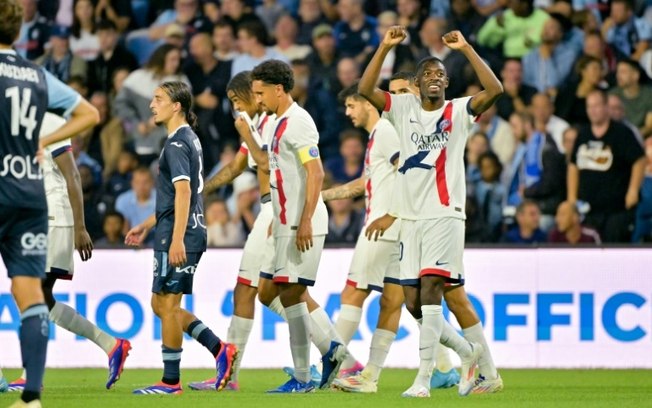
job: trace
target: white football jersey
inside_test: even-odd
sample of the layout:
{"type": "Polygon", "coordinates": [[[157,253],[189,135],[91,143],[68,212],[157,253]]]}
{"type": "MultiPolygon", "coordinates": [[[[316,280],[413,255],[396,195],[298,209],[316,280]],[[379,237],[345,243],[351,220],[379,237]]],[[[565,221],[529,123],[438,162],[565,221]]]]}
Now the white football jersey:
{"type": "MultiPolygon", "coordinates": [[[[395,192],[396,169],[393,163],[399,156],[400,144],[397,132],[389,121],[381,118],[372,130],[370,134],[365,155],[364,165],[365,183],[365,227],[376,219],[390,212],[390,210],[395,192]]],[[[396,221],[383,235],[383,239],[390,240],[397,240],[401,222],[396,221]]]]}
{"type": "MultiPolygon", "coordinates": [[[[309,114],[294,102],[284,114],[276,118],[272,124],[273,136],[268,150],[270,162],[270,182],[274,212],[273,232],[275,237],[295,235],[305,203],[306,178],[307,174],[302,162],[300,155],[307,154],[311,158],[319,158],[319,152],[318,148],[319,136],[315,123],[309,114]]],[[[313,235],[326,235],[328,231],[328,216],[325,204],[320,195],[312,220],[313,235]]]]}
{"type": "MultiPolygon", "coordinates": [[[[49,226],[62,226],[69,227],[74,226],[74,220],[72,210],[68,196],[67,185],[64,177],[54,160],[54,158],[61,154],[71,150],[71,140],[67,139],[50,145],[45,148],[43,162],[41,166],[43,172],[45,189],[48,208],[49,226]]],[[[55,131],[67,122],[61,116],[46,112],[41,126],[40,137],[44,137],[55,131]]]]}
{"type": "MultiPolygon", "coordinates": [[[[266,113],[260,114],[256,114],[252,120],[246,112],[238,112],[245,120],[248,124],[252,135],[254,139],[258,144],[261,149],[268,144],[268,140],[265,137],[265,128],[268,128],[267,124],[270,122],[270,117],[266,113]]],[[[241,144],[240,151],[248,156],[248,166],[255,171],[257,165],[244,140],[241,144]]]]}
{"type": "Polygon", "coordinates": [[[422,109],[420,99],[413,94],[393,95],[386,93],[386,104],[384,109],[388,120],[393,124],[399,135],[400,145],[400,153],[395,200],[392,206],[392,212],[405,219],[412,220],[431,219],[445,217],[465,219],[465,210],[466,190],[464,160],[464,150],[476,117],[468,112],[468,107],[471,97],[467,97],[445,101],[440,109],[430,112],[422,109]]]}

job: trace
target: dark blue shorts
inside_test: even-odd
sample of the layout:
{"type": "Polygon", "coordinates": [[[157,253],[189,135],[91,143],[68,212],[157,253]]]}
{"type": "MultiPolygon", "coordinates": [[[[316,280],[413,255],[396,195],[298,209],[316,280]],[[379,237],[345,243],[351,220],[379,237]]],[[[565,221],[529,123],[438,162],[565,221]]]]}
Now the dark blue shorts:
{"type": "Polygon", "coordinates": [[[24,276],[35,277],[43,279],[45,275],[45,269],[47,250],[47,239],[48,219],[47,210],[42,210],[0,207],[0,254],[8,272],[8,277],[24,276]]]}
{"type": "Polygon", "coordinates": [[[169,264],[168,257],[168,252],[164,251],[155,251],[154,254],[153,280],[152,291],[154,293],[192,294],[193,282],[193,278],[199,261],[203,253],[186,253],[187,261],[183,267],[174,267],[169,264]]]}

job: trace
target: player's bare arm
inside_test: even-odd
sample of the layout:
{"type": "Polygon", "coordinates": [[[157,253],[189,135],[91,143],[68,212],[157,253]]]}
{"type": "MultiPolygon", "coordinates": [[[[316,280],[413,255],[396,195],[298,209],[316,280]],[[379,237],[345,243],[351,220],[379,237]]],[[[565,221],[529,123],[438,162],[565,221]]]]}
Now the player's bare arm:
{"type": "Polygon", "coordinates": [[[83,196],[80,176],[73,156],[71,152],[66,152],[54,158],[56,164],[65,178],[69,200],[72,210],[74,222],[74,244],[83,262],[86,261],[92,257],[93,243],[85,227],[83,196]]]}
{"type": "Polygon", "coordinates": [[[153,229],[156,224],[156,217],[154,214],[149,217],[142,223],[134,227],[128,231],[125,237],[125,244],[130,246],[134,246],[136,247],[141,246],[148,234],[153,229]]]}
{"type": "Polygon", "coordinates": [[[174,224],[172,238],[169,250],[169,261],[171,266],[179,267],[185,264],[187,260],[184,241],[184,237],[186,232],[190,208],[191,192],[190,180],[179,180],[174,183],[175,191],[174,224]]]}
{"type": "Polygon", "coordinates": [[[239,150],[232,161],[221,169],[221,170],[205,183],[202,195],[207,196],[217,189],[227,184],[232,182],[235,178],[243,173],[247,166],[247,156],[239,150]]]}
{"type": "Polygon", "coordinates": [[[579,170],[574,163],[569,163],[567,170],[567,200],[572,203],[576,203],[577,201],[578,190],[579,180],[579,170]]]}
{"type": "Polygon", "coordinates": [[[349,182],[345,184],[322,191],[322,198],[324,201],[339,200],[343,199],[356,198],[364,195],[365,189],[365,184],[366,178],[363,176],[349,182]]]}
{"type": "Polygon", "coordinates": [[[639,201],[639,192],[645,175],[646,157],[644,156],[639,159],[632,165],[631,172],[630,180],[628,188],[625,199],[626,200],[625,205],[627,209],[631,209],[637,205],[639,201]]]}
{"type": "Polygon", "coordinates": [[[61,141],[82,133],[84,131],[98,124],[100,119],[98,110],[86,100],[82,98],[80,102],[72,112],[70,118],[66,123],[51,134],[39,140],[39,147],[42,148],[56,142],[61,141]]]}
{"type": "Polygon", "coordinates": [[[299,251],[304,252],[308,250],[313,246],[312,231],[312,220],[319,198],[324,177],[324,173],[321,161],[318,157],[304,163],[303,165],[306,171],[306,188],[305,201],[300,221],[297,229],[296,240],[296,244],[299,251]]]}
{"type": "Polygon", "coordinates": [[[459,31],[451,31],[443,36],[443,42],[450,48],[462,52],[469,61],[479,79],[484,90],[474,95],[470,102],[470,106],[474,114],[478,115],[486,111],[504,92],[502,84],[489,67],[481,58],[459,31]]]}
{"type": "Polygon", "coordinates": [[[238,132],[244,141],[259,169],[269,175],[269,158],[267,152],[263,151],[252,135],[250,126],[242,116],[238,116],[235,122],[235,126],[238,132]]]}
{"type": "Polygon", "coordinates": [[[376,87],[379,77],[382,64],[388,53],[393,47],[401,43],[407,36],[407,32],[404,26],[393,26],[388,30],[370,62],[367,66],[360,80],[358,87],[358,92],[368,100],[377,109],[382,110],[385,106],[385,92],[376,87]]]}
{"type": "Polygon", "coordinates": [[[379,238],[383,236],[384,232],[392,226],[396,219],[397,218],[389,214],[386,214],[381,217],[375,220],[369,225],[365,231],[365,235],[369,241],[372,239],[376,242],[379,238]]]}

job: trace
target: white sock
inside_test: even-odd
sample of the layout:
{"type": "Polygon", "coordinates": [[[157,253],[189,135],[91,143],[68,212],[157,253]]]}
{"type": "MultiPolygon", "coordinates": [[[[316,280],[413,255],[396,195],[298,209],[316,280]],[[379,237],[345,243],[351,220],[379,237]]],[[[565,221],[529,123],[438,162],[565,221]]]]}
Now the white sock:
{"type": "Polygon", "coordinates": [[[456,329],[453,327],[449,323],[445,321],[442,329],[442,333],[440,339],[440,343],[456,352],[461,358],[467,358],[472,354],[472,349],[470,345],[468,340],[460,336],[456,329]]]}
{"type": "Polygon", "coordinates": [[[420,381],[423,386],[429,387],[430,381],[435,364],[435,347],[439,342],[444,322],[442,309],[442,305],[422,305],[421,308],[423,317],[423,321],[420,332],[419,347],[420,364],[416,381],[420,381]]]}
{"type": "Polygon", "coordinates": [[[312,341],[319,350],[322,356],[327,353],[330,348],[331,341],[336,341],[344,344],[343,342],[337,333],[330,319],[323,309],[320,307],[310,312],[312,341]]]}
{"type": "Polygon", "coordinates": [[[355,334],[359,326],[362,314],[362,308],[356,306],[344,304],[341,307],[338,318],[335,324],[335,328],[337,332],[346,345],[348,345],[350,341],[355,334]]]}
{"type": "MultiPolygon", "coordinates": [[[[334,328],[346,345],[348,345],[358,329],[362,314],[362,308],[356,306],[344,304],[341,307],[339,315],[334,328]]],[[[354,367],[357,362],[350,354],[348,356],[342,364],[340,369],[345,370],[354,367]]]]}
{"type": "Polygon", "coordinates": [[[367,365],[363,371],[373,381],[377,382],[380,376],[381,371],[384,366],[389,350],[396,336],[396,333],[386,330],[377,328],[372,337],[369,358],[367,365]]]}
{"type": "Polygon", "coordinates": [[[477,323],[476,325],[463,329],[464,336],[468,341],[481,344],[483,348],[483,352],[480,357],[478,363],[480,369],[480,373],[487,379],[495,379],[498,375],[489,347],[486,341],[481,323],[477,323]]]}
{"type": "Polygon", "coordinates": [[[280,316],[286,321],[287,321],[286,313],[279,296],[277,296],[268,306],[269,309],[274,312],[280,316]]]}
{"type": "Polygon", "coordinates": [[[71,307],[61,302],[56,302],[49,315],[50,320],[60,327],[90,340],[102,348],[107,355],[112,351],[116,343],[116,338],[99,329],[98,327],[79,314],[71,307]]]}
{"type": "Polygon", "coordinates": [[[292,306],[285,308],[289,329],[290,337],[290,344],[293,360],[295,372],[295,377],[297,380],[305,383],[311,380],[309,367],[310,353],[310,321],[307,303],[303,302],[292,306]]]}
{"type": "Polygon", "coordinates": [[[449,371],[453,368],[452,362],[450,358],[449,349],[441,343],[436,345],[436,350],[435,348],[436,356],[436,369],[441,372],[445,373],[449,371]]]}
{"type": "Polygon", "coordinates": [[[253,319],[248,319],[233,315],[227,334],[227,342],[235,344],[238,350],[238,354],[236,359],[233,364],[233,371],[230,382],[237,382],[237,379],[242,359],[248,339],[252,329],[253,323],[253,319]]]}

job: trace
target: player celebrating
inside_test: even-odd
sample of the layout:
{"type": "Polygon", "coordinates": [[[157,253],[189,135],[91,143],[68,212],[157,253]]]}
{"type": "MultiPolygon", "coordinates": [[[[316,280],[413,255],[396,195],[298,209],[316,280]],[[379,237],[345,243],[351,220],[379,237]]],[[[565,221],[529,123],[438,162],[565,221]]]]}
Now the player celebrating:
{"type": "Polygon", "coordinates": [[[237,353],[236,346],[221,341],[212,331],[191,313],[180,307],[182,295],[192,293],[193,277],[202,254],[206,249],[207,236],[203,213],[202,198],[203,181],[202,174],[203,161],[201,144],[189,125],[196,123],[196,116],[191,111],[192,95],[188,86],[181,82],[165,82],[156,89],[150,106],[156,123],[167,128],[168,136],[159,160],[159,174],[157,182],[156,214],[129,231],[125,239],[126,244],[137,246],[141,244],[151,229],[156,225],[152,309],[161,320],[162,334],[162,352],[164,371],[162,381],[149,387],[134,390],[134,394],[182,394],[179,369],[182,349],[183,331],[188,333],[211,352],[216,362],[216,380],[213,386],[219,391],[224,388],[231,375],[233,362],[237,353]]]}
{"type": "MultiPolygon", "coordinates": [[[[55,300],[52,291],[57,279],[72,280],[74,265],[73,253],[77,249],[83,262],[91,258],[93,246],[85,226],[84,219],[83,200],[79,175],[71,149],[71,143],[69,139],[48,146],[45,150],[42,166],[48,209],[48,244],[46,262],[46,278],[42,284],[45,301],[50,311],[50,319],[59,326],[96,343],[109,357],[109,374],[106,388],[110,389],[119,378],[131,347],[128,340],[116,338],[103,331],[79,314],[71,307],[55,300]]],[[[41,128],[41,136],[46,136],[65,124],[65,119],[51,113],[46,113],[41,128]]],[[[8,391],[22,391],[25,385],[25,370],[18,380],[9,384],[8,391]]]]}
{"type": "Polygon", "coordinates": [[[328,341],[317,343],[322,354],[323,372],[320,386],[324,388],[330,385],[347,353],[334,328],[321,308],[308,297],[307,286],[314,285],[327,229],[327,211],[320,194],[324,174],[317,145],[319,136],[314,122],[307,112],[296,104],[289,93],[295,82],[289,65],[277,60],[269,60],[258,65],[252,72],[252,84],[254,95],[265,111],[276,115],[272,143],[269,152],[269,161],[274,219],[272,225],[272,233],[275,239],[275,256],[273,281],[279,285],[280,295],[290,330],[290,344],[295,370],[289,381],[271,392],[288,393],[306,393],[314,390],[309,371],[311,324],[309,320],[312,316],[312,336],[320,336],[328,341]],[[323,314],[325,320],[315,321],[315,313],[323,314]]]}
{"type": "MultiPolygon", "coordinates": [[[[274,254],[273,245],[266,245],[268,228],[272,221],[273,215],[269,185],[269,163],[266,151],[267,147],[266,136],[267,124],[274,120],[260,111],[251,90],[251,71],[244,71],[234,76],[227,86],[227,95],[237,113],[236,127],[244,140],[234,159],[205,184],[204,195],[208,194],[233,180],[245,171],[247,165],[257,171],[261,197],[261,209],[245,244],[233,297],[234,303],[234,312],[228,332],[227,341],[234,344],[238,349],[238,355],[234,363],[233,374],[226,390],[239,390],[237,379],[240,363],[252,328],[255,308],[255,300],[257,293],[262,303],[278,314],[284,316],[276,285],[266,275],[260,276],[260,271],[269,270],[274,254]]],[[[189,388],[196,390],[214,389],[215,378],[206,381],[190,383],[189,388]]]]}
{"type": "Polygon", "coordinates": [[[39,144],[44,146],[70,137],[98,123],[99,117],[98,111],[70,88],[36,65],[19,57],[10,45],[19,37],[23,12],[18,0],[0,0],[0,82],[4,97],[3,109],[0,113],[0,155],[5,166],[0,165],[0,253],[12,283],[11,290],[21,315],[19,334],[23,363],[26,373],[26,380],[21,397],[12,407],[40,407],[40,396],[49,334],[48,310],[41,287],[41,281],[44,277],[47,239],[47,207],[42,179],[39,175],[39,168],[35,157],[39,144]],[[47,109],[59,109],[71,114],[70,120],[61,128],[40,142],[38,137],[42,120],[47,109]]]}
{"type": "MultiPolygon", "coordinates": [[[[362,312],[362,305],[372,289],[382,291],[378,324],[372,338],[369,361],[365,369],[359,375],[359,364],[347,359],[343,364],[342,376],[333,383],[344,391],[371,393],[376,392],[378,379],[391,345],[397,333],[404,297],[399,278],[399,254],[398,233],[401,225],[397,221],[379,241],[370,241],[365,237],[363,229],[358,240],[346,285],[341,295],[342,306],[335,326],[338,333],[347,344],[358,329],[362,312]]],[[[397,133],[389,121],[381,119],[376,108],[358,94],[356,85],[342,91],[339,96],[346,106],[346,114],[356,127],[365,128],[370,134],[365,157],[365,170],[363,176],[349,183],[321,192],[324,201],[356,197],[365,194],[366,224],[390,211],[396,175],[395,163],[398,159],[400,146],[397,133]]],[[[434,375],[430,385],[436,388],[453,386],[459,382],[459,375],[451,366],[447,351],[444,347],[441,353],[449,361],[446,372],[434,375]]]]}
{"type": "MultiPolygon", "coordinates": [[[[450,48],[462,52],[469,60],[485,89],[474,96],[450,101],[445,101],[445,89],[449,83],[443,63],[438,58],[426,58],[418,64],[415,84],[420,88],[420,99],[413,95],[392,95],[375,88],[382,63],[390,49],[404,40],[406,36],[405,27],[395,26],[388,31],[361,79],[359,90],[373,105],[384,111],[399,133],[401,148],[396,196],[403,199],[394,203],[391,212],[372,223],[367,230],[368,236],[378,238],[390,227],[397,216],[402,219],[400,237],[402,248],[400,267],[407,307],[416,318],[423,318],[420,336],[420,367],[413,385],[402,394],[407,397],[428,397],[430,377],[435,363],[435,345],[440,341],[457,351],[462,358],[462,376],[459,386],[459,395],[467,395],[474,386],[474,367],[486,343],[482,334],[476,343],[466,342],[444,321],[441,304],[445,285],[450,285],[446,290],[451,292],[458,291],[464,282],[462,255],[464,243],[464,216],[465,191],[463,158],[466,141],[476,117],[490,107],[503,92],[500,82],[458,31],[445,34],[444,41],[450,48]]],[[[457,311],[456,316],[462,327],[481,327],[473,307],[457,311]]]]}

